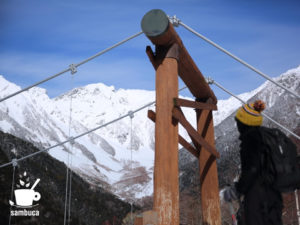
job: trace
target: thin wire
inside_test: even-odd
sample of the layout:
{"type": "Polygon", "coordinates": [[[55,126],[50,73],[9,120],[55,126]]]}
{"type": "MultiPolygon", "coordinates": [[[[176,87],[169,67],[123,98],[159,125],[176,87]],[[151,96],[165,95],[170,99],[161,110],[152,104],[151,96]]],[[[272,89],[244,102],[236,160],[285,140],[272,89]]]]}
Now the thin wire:
{"type": "Polygon", "coordinates": [[[131,131],[130,136],[130,143],[131,157],[131,173],[133,169],[133,167],[132,163],[133,161],[133,156],[132,152],[133,148],[133,144],[132,139],[133,141],[132,136],[132,117],[130,117],[130,133],[131,131]]]}
{"type": "Polygon", "coordinates": [[[144,31],[141,31],[127,38],[122,41],[121,41],[110,47],[96,54],[85,60],[83,60],[83,61],[76,64],[75,65],[76,67],[81,66],[81,65],[86,63],[86,62],[90,61],[99,56],[109,51],[118,46],[119,46],[128,41],[135,38],[136,37],[144,33],[142,32],[144,31]]]}
{"type": "MultiPolygon", "coordinates": [[[[68,150],[67,157],[66,174],[66,178],[65,195],[65,200],[64,217],[64,225],[66,225],[67,217],[68,198],[69,184],[69,175],[70,159],[70,154],[68,150]]],[[[70,139],[70,133],[71,127],[70,129],[71,123],[71,114],[72,98],[72,93],[70,93],[70,101],[69,118],[69,123],[68,134],[70,139]]]]}
{"type": "MultiPolygon", "coordinates": [[[[296,134],[276,121],[274,120],[266,114],[262,112],[261,114],[272,122],[275,123],[275,124],[283,129],[298,139],[300,139],[300,137],[296,134]]],[[[213,83],[214,84],[221,89],[226,92],[240,101],[244,104],[246,104],[246,102],[242,100],[242,99],[235,95],[231,92],[215,81],[212,81],[213,83]]]]}
{"type": "MultiPolygon", "coordinates": [[[[76,64],[74,64],[72,65],[76,68],[92,60],[101,55],[126,42],[138,36],[144,32],[141,31],[127,38],[104,50],[103,50],[100,52],[76,64]]],[[[70,67],[66,69],[43,80],[36,83],[18,91],[5,97],[1,99],[0,98],[0,102],[4,101],[12,97],[30,89],[41,84],[46,82],[63,74],[69,71],[72,71],[72,68],[70,67]]]]}
{"type": "MultiPolygon", "coordinates": [[[[72,187],[72,168],[73,150],[73,142],[71,142],[71,153],[69,169],[69,192],[68,209],[68,224],[70,224],[71,214],[71,205],[72,187]]],[[[73,96],[71,92],[70,99],[70,107],[69,124],[69,139],[71,136],[71,131],[72,121],[73,103],[73,96]]],[[[74,76],[72,73],[71,82],[71,91],[74,86],[74,76]]],[[[69,151],[68,154],[69,155],[70,155],[69,151]]]]}
{"type": "Polygon", "coordinates": [[[300,96],[296,93],[290,90],[286,87],[273,80],[271,77],[264,73],[260,71],[254,67],[244,61],[231,53],[217,44],[207,38],[194,30],[185,24],[180,21],[179,20],[179,24],[205,41],[212,45],[226,54],[242,64],[250,69],[263,77],[276,85],[284,89],[290,93],[291,94],[298,98],[300,98],[300,96]]]}
{"type": "MultiPolygon", "coordinates": [[[[131,158],[131,174],[133,174],[133,167],[132,162],[133,164],[132,152],[133,148],[132,147],[132,121],[133,113],[130,117],[130,142],[131,158]]],[[[133,196],[130,203],[131,205],[131,224],[133,224],[133,196]]]]}
{"type": "MultiPolygon", "coordinates": [[[[66,218],[67,214],[66,216],[67,210],[68,194],[68,190],[69,174],[69,168],[67,164],[66,168],[67,166],[66,170],[67,168],[66,175],[66,180],[65,195],[65,201],[64,216],[64,225],[66,225],[66,218]]],[[[69,160],[69,155],[68,157],[68,162],[69,160]]]]}
{"type": "MultiPolygon", "coordinates": [[[[71,201],[70,199],[69,184],[71,187],[71,179],[70,160],[70,153],[68,150],[67,157],[67,163],[66,170],[67,168],[66,179],[66,187],[65,198],[65,202],[64,221],[64,225],[65,225],[67,221],[69,225],[70,217],[70,204],[67,204],[71,201]]],[[[72,115],[72,91],[70,94],[69,117],[69,125],[68,132],[69,138],[71,137],[71,133],[72,115]]],[[[73,74],[72,72],[71,79],[71,85],[70,89],[72,90],[73,86],[73,74]]],[[[71,147],[72,149],[72,144],[71,147]]]]}
{"type": "MultiPolygon", "coordinates": [[[[13,175],[12,179],[11,194],[11,201],[13,198],[14,187],[15,181],[15,166],[13,166],[13,175]]],[[[11,225],[11,214],[10,212],[9,221],[9,225],[11,225]]],[[[12,206],[10,206],[10,208],[11,210],[12,206]]]]}
{"type": "Polygon", "coordinates": [[[71,70],[70,69],[69,67],[68,69],[66,69],[60,72],[45,79],[34,84],[27,87],[16,92],[5,97],[1,99],[0,98],[0,102],[4,101],[19,94],[32,88],[48,81],[65,73],[71,70]]]}
{"type": "MultiPolygon", "coordinates": [[[[15,160],[18,162],[34,156],[40,154],[40,153],[48,151],[54,148],[62,145],[69,142],[74,141],[74,140],[86,135],[97,130],[107,126],[125,118],[131,115],[131,113],[135,113],[140,111],[156,103],[153,101],[135,110],[117,118],[106,123],[102,125],[96,127],[86,132],[80,134],[74,137],[71,137],[64,141],[49,147],[45,149],[43,149],[15,160]]],[[[10,165],[14,163],[11,161],[12,162],[5,163],[0,166],[0,169],[10,165]]],[[[181,91],[187,87],[185,87],[180,89],[178,90],[181,91]]]]}
{"type": "MultiPolygon", "coordinates": [[[[69,197],[69,213],[68,213],[69,215],[68,220],[68,224],[70,224],[71,218],[71,204],[72,188],[72,178],[73,174],[71,169],[70,170],[70,182],[69,197]]],[[[71,158],[71,167],[72,169],[72,156],[71,158]]],[[[73,150],[73,144],[70,145],[72,145],[71,150],[72,148],[71,153],[73,150]]]]}

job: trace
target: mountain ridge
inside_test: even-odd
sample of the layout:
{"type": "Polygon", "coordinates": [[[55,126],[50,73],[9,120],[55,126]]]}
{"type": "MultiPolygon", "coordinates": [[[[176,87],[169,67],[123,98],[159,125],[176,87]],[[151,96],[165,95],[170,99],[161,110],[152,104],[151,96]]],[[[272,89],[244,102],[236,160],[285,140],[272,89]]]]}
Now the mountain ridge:
{"type": "MultiPolygon", "coordinates": [[[[148,103],[155,100],[155,91],[116,89],[112,86],[108,86],[98,83],[72,89],[66,93],[55,98],[49,98],[45,89],[36,87],[11,99],[6,100],[0,106],[0,126],[2,131],[7,132],[33,143],[40,148],[52,146],[69,138],[104,124],[148,103]],[[69,129],[70,117],[70,108],[72,100],[71,126],[69,129]]],[[[113,193],[130,200],[126,191],[135,190],[135,194],[129,194],[130,198],[140,198],[152,194],[153,185],[152,181],[154,157],[154,124],[146,118],[147,109],[134,114],[134,119],[127,118],[89,134],[75,141],[74,145],[67,144],[49,151],[50,155],[62,161],[90,181],[99,184],[101,183],[110,189],[113,193]],[[68,153],[72,154],[72,164],[68,163],[68,153]],[[132,181],[133,185],[128,185],[128,179],[132,181]],[[135,176],[136,171],[139,171],[139,176],[135,176]],[[125,188],[125,191],[120,191],[120,188],[125,188]]],[[[216,128],[242,104],[232,97],[227,100],[218,100],[219,111],[214,112],[214,123],[216,128]]],[[[0,81],[0,98],[20,89],[17,85],[6,81],[2,75],[0,81]]],[[[253,91],[239,95],[246,102],[269,85],[268,81],[253,91]]],[[[190,109],[184,109],[184,113],[191,123],[195,123],[194,111],[190,109]]],[[[299,67],[288,71],[282,77],[295,72],[299,74],[299,67]]],[[[184,129],[180,126],[180,134],[190,140],[184,129]]],[[[217,140],[220,135],[219,129],[215,129],[217,140]]],[[[155,109],[152,105],[149,109],[155,109]]]]}

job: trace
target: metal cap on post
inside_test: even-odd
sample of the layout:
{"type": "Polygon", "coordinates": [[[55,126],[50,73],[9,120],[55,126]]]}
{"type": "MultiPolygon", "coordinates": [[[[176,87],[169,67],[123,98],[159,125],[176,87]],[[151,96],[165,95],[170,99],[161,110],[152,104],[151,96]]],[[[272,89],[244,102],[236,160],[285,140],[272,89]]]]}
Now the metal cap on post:
{"type": "Polygon", "coordinates": [[[164,34],[168,29],[169,25],[169,20],[167,16],[162,10],[158,9],[154,9],[145,14],[142,20],[141,25],[142,29],[146,36],[151,37],[157,37],[164,34]]]}

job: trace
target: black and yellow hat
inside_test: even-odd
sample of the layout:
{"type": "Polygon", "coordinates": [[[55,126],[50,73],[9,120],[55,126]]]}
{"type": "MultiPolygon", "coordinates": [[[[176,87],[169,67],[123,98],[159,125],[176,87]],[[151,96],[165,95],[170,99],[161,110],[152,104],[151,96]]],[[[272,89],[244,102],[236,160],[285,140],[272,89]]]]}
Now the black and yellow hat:
{"type": "Polygon", "coordinates": [[[249,126],[261,126],[263,121],[263,117],[262,117],[261,113],[265,108],[265,104],[263,101],[259,100],[258,100],[253,103],[245,104],[237,110],[237,112],[235,118],[241,122],[242,123],[249,126]]]}

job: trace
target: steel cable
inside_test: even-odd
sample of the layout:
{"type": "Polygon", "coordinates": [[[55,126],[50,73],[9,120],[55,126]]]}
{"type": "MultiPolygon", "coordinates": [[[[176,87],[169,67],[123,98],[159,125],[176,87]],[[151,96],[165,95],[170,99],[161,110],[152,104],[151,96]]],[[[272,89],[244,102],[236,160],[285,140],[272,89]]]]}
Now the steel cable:
{"type": "Polygon", "coordinates": [[[269,76],[244,61],[231,53],[214,42],[197,32],[190,27],[180,21],[178,23],[184,27],[186,29],[202,39],[212,45],[226,54],[242,64],[250,69],[263,77],[276,85],[282,88],[291,94],[298,98],[300,98],[300,96],[296,93],[292,91],[286,87],[275,81],[269,76]]]}
{"type": "Polygon", "coordinates": [[[113,49],[118,46],[119,46],[132,39],[142,34],[143,32],[141,31],[123,40],[104,50],[76,64],[72,64],[66,69],[43,80],[36,83],[18,91],[7,96],[1,99],[0,98],[0,102],[4,101],[19,94],[32,88],[46,82],[59,76],[69,71],[73,72],[72,73],[76,72],[77,67],[78,67],[88,62],[105,53],[113,49]]]}

